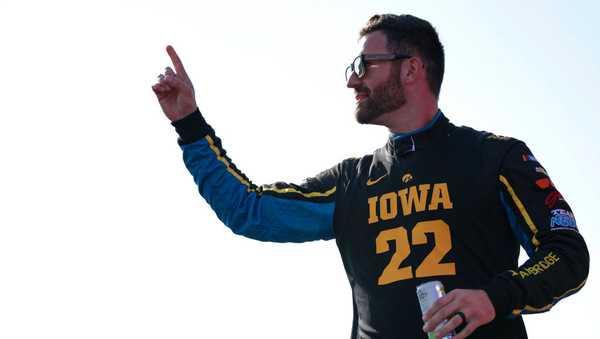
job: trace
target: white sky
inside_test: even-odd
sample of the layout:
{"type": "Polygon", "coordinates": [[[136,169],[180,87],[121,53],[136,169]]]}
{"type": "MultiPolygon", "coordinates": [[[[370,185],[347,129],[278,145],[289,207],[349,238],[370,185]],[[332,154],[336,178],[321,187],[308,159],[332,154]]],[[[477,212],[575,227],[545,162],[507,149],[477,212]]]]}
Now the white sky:
{"type": "Polygon", "coordinates": [[[446,48],[446,73],[439,105],[453,122],[526,140],[573,208],[593,259],[587,287],[543,315],[525,316],[530,338],[589,337],[598,332],[593,310],[600,299],[596,256],[600,241],[596,210],[600,202],[596,179],[600,167],[597,105],[600,74],[597,15],[600,5],[591,1],[504,1],[485,6],[478,1],[413,1],[223,1],[114,3],[1,1],[0,6],[0,59],[2,66],[0,144],[0,338],[348,338],[352,313],[350,289],[334,241],[297,245],[260,243],[233,235],[216,217],[199,195],[182,162],[174,131],[162,114],[150,87],[169,61],[163,47],[173,43],[195,84],[198,104],[221,138],[233,161],[256,183],[298,181],[331,166],[345,158],[369,153],[384,143],[388,133],[384,128],[358,125],[353,119],[353,92],[345,88],[344,69],[358,51],[357,32],[370,15],[385,12],[414,14],[434,23],[446,48]]]}

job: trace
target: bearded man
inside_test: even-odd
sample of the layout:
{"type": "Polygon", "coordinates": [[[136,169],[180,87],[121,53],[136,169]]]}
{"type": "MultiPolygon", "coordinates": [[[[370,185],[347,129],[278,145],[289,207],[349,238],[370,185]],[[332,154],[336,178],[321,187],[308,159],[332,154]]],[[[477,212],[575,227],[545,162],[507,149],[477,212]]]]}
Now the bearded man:
{"type": "Polygon", "coordinates": [[[256,185],[239,170],[227,155],[214,131],[197,108],[192,83],[173,47],[166,47],[176,69],[167,68],[153,87],[163,111],[177,129],[185,163],[203,196],[223,223],[237,234],[263,241],[294,242],[335,239],[351,286],[354,309],[351,339],[400,338],[427,338],[427,332],[439,339],[455,332],[454,338],[527,338],[521,314],[545,312],[560,300],[582,288],[588,275],[589,254],[569,206],[559,193],[542,166],[522,141],[453,125],[437,106],[444,72],[444,50],[436,32],[429,22],[410,15],[373,15],[360,33],[363,50],[346,69],[347,86],[356,94],[356,118],[359,123],[386,126],[390,133],[388,143],[371,154],[345,160],[300,184],[279,182],[268,185],[256,185]],[[422,315],[415,292],[416,286],[432,280],[440,280],[449,292],[422,315]],[[519,246],[523,247],[530,257],[524,264],[518,266],[519,246]]]}

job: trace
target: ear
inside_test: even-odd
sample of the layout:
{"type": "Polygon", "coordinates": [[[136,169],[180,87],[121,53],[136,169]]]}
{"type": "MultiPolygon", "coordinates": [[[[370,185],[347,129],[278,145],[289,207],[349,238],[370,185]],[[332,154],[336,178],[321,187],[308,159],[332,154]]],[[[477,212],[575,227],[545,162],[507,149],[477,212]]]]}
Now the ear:
{"type": "Polygon", "coordinates": [[[412,57],[406,60],[405,60],[402,66],[402,76],[403,80],[406,84],[410,84],[415,82],[422,77],[425,70],[424,64],[419,57],[412,57]]]}

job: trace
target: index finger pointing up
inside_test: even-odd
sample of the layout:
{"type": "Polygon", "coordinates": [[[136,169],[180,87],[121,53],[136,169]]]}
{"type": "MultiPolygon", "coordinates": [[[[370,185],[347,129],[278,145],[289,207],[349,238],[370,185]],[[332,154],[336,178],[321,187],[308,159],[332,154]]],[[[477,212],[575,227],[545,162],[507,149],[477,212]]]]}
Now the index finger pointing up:
{"type": "Polygon", "coordinates": [[[167,52],[170,57],[173,64],[177,73],[180,75],[183,75],[187,79],[187,75],[182,63],[180,59],[174,49],[171,45],[168,45],[166,49],[167,52]]]}

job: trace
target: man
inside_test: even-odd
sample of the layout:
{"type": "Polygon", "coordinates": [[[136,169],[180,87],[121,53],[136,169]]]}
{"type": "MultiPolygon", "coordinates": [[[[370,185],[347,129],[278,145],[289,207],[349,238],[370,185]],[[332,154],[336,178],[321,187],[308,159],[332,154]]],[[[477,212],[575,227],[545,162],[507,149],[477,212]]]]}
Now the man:
{"type": "Polygon", "coordinates": [[[361,32],[362,52],[346,70],[347,84],[356,94],[356,118],[359,123],[384,125],[392,132],[387,144],[370,155],[349,159],[297,185],[279,182],[271,185],[255,186],[228,158],[220,140],[197,109],[193,86],[173,48],[166,47],[176,69],[167,68],[153,88],[164,112],[179,133],[184,160],[202,195],[225,224],[238,234],[264,241],[293,242],[335,238],[352,288],[354,311],[352,338],[427,338],[426,332],[434,332],[440,338],[455,330],[457,338],[527,338],[521,314],[547,311],[559,300],[579,290],[584,284],[588,273],[589,255],[570,208],[557,190],[544,169],[522,141],[451,124],[437,106],[444,70],[444,51],[435,30],[428,22],[411,15],[373,15],[361,32]],[[449,292],[422,316],[415,293],[415,286],[431,280],[440,280],[449,292]],[[519,243],[531,258],[518,268],[519,243]]]}

